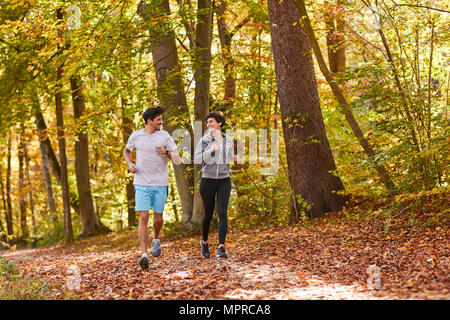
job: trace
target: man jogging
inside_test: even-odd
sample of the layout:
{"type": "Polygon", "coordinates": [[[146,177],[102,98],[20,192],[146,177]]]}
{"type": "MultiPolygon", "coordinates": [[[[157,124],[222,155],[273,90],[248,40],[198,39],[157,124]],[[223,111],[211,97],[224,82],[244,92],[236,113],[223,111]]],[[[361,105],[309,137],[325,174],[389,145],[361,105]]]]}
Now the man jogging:
{"type": "Polygon", "coordinates": [[[153,208],[153,230],[152,253],[153,257],[158,257],[161,253],[161,248],[159,236],[161,228],[163,224],[163,212],[168,193],[168,158],[176,164],[181,162],[176,145],[169,133],[160,129],[163,123],[162,116],[164,110],[160,107],[152,107],[143,112],[143,118],[145,123],[145,127],[132,133],[124,150],[123,155],[129,168],[130,172],[134,173],[135,199],[135,211],[139,212],[139,217],[138,236],[142,254],[139,264],[142,268],[149,268],[149,257],[147,253],[148,237],[148,224],[150,207],[153,208]],[[131,152],[136,149],[136,164],[133,163],[131,152]]]}

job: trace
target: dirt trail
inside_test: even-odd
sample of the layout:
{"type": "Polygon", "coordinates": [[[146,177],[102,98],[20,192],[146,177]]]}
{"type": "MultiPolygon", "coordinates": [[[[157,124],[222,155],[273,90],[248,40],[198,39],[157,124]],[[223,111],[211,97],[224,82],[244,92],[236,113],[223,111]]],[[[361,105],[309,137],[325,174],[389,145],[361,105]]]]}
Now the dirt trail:
{"type": "Polygon", "coordinates": [[[0,252],[4,258],[17,264],[24,277],[37,277],[51,285],[56,294],[62,297],[64,291],[74,290],[83,299],[215,299],[291,299],[298,300],[321,299],[345,300],[386,299],[450,299],[449,288],[449,246],[446,232],[431,233],[426,230],[408,237],[404,237],[404,231],[392,232],[387,237],[384,232],[378,233],[364,225],[352,223],[338,226],[327,225],[316,228],[292,227],[275,227],[262,230],[231,230],[227,239],[228,260],[214,258],[217,235],[210,238],[212,258],[207,260],[201,257],[198,237],[182,236],[175,238],[162,238],[162,255],[157,258],[151,257],[149,270],[142,270],[137,263],[139,255],[136,232],[109,235],[79,242],[71,246],[54,245],[42,248],[0,252]],[[367,286],[367,269],[371,264],[380,267],[380,290],[370,290],[367,286]],[[410,245],[413,240],[419,242],[418,246],[410,245]]]}
{"type": "Polygon", "coordinates": [[[57,294],[70,289],[72,279],[79,277],[79,290],[75,287],[71,289],[83,293],[83,297],[87,299],[165,299],[291,299],[299,300],[320,299],[382,299],[376,295],[376,291],[371,291],[357,284],[351,285],[329,284],[312,275],[301,276],[298,267],[285,265],[267,258],[265,264],[260,260],[253,263],[243,262],[229,251],[229,259],[203,259],[193,252],[181,256],[174,252],[168,250],[169,244],[162,247],[165,252],[160,258],[152,258],[149,270],[142,270],[137,264],[138,250],[89,252],[85,253],[43,249],[26,249],[3,253],[2,256],[9,261],[16,263],[28,277],[34,275],[54,286],[54,290],[57,294]]]}

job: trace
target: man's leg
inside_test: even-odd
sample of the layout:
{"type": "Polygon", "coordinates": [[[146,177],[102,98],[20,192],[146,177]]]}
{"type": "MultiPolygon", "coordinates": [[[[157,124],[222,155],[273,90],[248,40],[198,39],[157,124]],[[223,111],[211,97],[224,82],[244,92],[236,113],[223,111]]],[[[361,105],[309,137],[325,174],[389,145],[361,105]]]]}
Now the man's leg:
{"type": "Polygon", "coordinates": [[[153,215],[153,239],[159,239],[160,235],[160,231],[163,225],[163,213],[156,213],[156,211],[153,215]]]}
{"type": "Polygon", "coordinates": [[[142,255],[139,261],[139,265],[144,269],[150,268],[149,267],[149,258],[147,253],[148,239],[148,211],[139,211],[138,237],[140,245],[142,251],[142,255]]]}
{"type": "Polygon", "coordinates": [[[152,205],[154,213],[153,216],[153,232],[152,251],[152,255],[157,258],[161,253],[160,236],[160,232],[163,225],[163,213],[168,194],[168,186],[159,186],[154,188],[154,193],[152,199],[152,205]]]}
{"type": "Polygon", "coordinates": [[[149,211],[139,211],[139,218],[138,233],[138,237],[142,253],[147,253],[148,239],[148,229],[149,211]]]}
{"type": "Polygon", "coordinates": [[[139,213],[138,237],[140,245],[142,252],[142,256],[139,262],[140,266],[145,269],[149,267],[148,256],[147,252],[148,240],[148,219],[149,210],[151,202],[151,195],[148,191],[148,187],[144,186],[135,185],[135,211],[139,213]]]}
{"type": "Polygon", "coordinates": [[[163,223],[162,213],[160,213],[154,212],[153,217],[153,231],[152,250],[152,254],[155,258],[156,257],[160,256],[161,252],[161,248],[159,236],[160,236],[160,231],[162,227],[163,223]]]}

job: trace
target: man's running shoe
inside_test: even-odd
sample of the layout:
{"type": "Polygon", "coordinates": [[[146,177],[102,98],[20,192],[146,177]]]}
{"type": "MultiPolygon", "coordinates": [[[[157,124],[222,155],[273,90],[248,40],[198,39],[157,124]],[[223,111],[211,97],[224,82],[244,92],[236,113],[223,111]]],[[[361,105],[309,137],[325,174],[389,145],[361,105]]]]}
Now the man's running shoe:
{"type": "Polygon", "coordinates": [[[161,252],[161,250],[160,239],[153,239],[152,244],[152,253],[153,257],[156,257],[160,256],[161,252]]]}
{"type": "Polygon", "coordinates": [[[149,263],[148,256],[147,254],[143,254],[140,260],[139,261],[139,265],[144,269],[148,269],[149,267],[149,263]]]}

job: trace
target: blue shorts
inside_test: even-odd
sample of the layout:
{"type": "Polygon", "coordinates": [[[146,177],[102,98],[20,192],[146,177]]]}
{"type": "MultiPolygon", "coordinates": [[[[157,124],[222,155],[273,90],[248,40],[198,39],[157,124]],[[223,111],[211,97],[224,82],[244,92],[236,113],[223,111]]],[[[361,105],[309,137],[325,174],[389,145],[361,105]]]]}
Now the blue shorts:
{"type": "Polygon", "coordinates": [[[151,206],[155,213],[163,213],[168,194],[168,186],[150,186],[134,185],[135,189],[135,211],[149,211],[151,206]]]}

